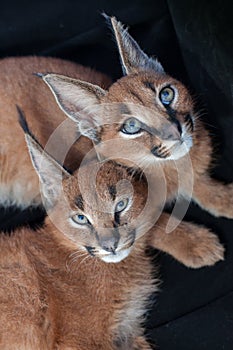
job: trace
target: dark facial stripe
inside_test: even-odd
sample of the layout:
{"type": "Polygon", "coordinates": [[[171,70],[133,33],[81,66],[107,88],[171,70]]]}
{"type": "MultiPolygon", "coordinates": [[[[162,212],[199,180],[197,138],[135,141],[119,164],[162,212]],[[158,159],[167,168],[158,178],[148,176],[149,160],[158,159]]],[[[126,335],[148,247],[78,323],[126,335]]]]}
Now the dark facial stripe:
{"type": "Polygon", "coordinates": [[[91,256],[95,256],[94,251],[95,253],[95,248],[94,248],[90,246],[85,246],[86,249],[91,256]]]}
{"type": "Polygon", "coordinates": [[[109,187],[108,185],[108,190],[110,195],[113,200],[117,199],[116,198],[116,186],[114,185],[110,185],[109,187]]]}
{"type": "Polygon", "coordinates": [[[141,129],[145,130],[146,131],[150,134],[152,135],[159,136],[157,137],[161,136],[160,130],[159,132],[156,128],[155,128],[147,125],[141,122],[142,126],[141,129]]]}
{"type": "Polygon", "coordinates": [[[119,212],[115,212],[114,217],[114,226],[115,228],[119,226],[120,226],[120,213],[119,212]]]}
{"type": "Polygon", "coordinates": [[[84,211],[84,208],[83,199],[82,195],[81,195],[77,196],[77,198],[75,199],[75,203],[78,208],[83,211],[84,211]]]}
{"type": "Polygon", "coordinates": [[[169,106],[165,106],[167,111],[168,117],[169,115],[169,120],[176,125],[178,130],[181,136],[182,132],[182,129],[179,121],[177,120],[176,115],[176,111],[168,105],[169,106]]]}
{"type": "Polygon", "coordinates": [[[133,96],[139,101],[143,104],[144,104],[144,100],[134,91],[130,90],[130,94],[133,96]]]}
{"type": "Polygon", "coordinates": [[[120,109],[120,113],[122,114],[126,114],[131,115],[131,112],[129,108],[126,104],[122,103],[122,105],[121,103],[119,107],[120,109]]]}
{"type": "Polygon", "coordinates": [[[144,81],[143,83],[145,87],[151,90],[155,93],[156,93],[156,88],[155,90],[154,84],[148,81],[144,81]]]}
{"type": "Polygon", "coordinates": [[[176,118],[176,112],[171,106],[167,105],[163,106],[166,108],[167,112],[168,115],[172,122],[174,118],[175,120],[176,118]]]}

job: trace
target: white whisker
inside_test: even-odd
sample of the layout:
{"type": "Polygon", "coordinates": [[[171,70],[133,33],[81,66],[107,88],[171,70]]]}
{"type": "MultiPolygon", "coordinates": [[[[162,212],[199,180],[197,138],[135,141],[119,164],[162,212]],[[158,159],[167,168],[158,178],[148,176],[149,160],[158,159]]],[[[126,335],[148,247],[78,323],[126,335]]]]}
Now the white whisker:
{"type": "Polygon", "coordinates": [[[83,258],[79,264],[80,267],[83,263],[92,258],[90,254],[88,252],[86,256],[86,257],[83,258]]]}
{"type": "Polygon", "coordinates": [[[89,252],[81,251],[83,252],[77,251],[75,251],[71,253],[68,257],[66,263],[66,267],[68,271],[70,271],[73,265],[77,263],[77,262],[80,258],[85,257],[90,254],[87,253],[89,252]]]}

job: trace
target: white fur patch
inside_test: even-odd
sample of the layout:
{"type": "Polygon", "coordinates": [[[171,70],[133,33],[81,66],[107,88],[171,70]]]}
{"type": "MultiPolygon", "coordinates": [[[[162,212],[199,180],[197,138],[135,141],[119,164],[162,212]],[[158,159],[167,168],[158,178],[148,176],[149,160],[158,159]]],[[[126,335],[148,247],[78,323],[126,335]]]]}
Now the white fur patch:
{"type": "Polygon", "coordinates": [[[142,132],[140,132],[133,134],[128,134],[121,132],[121,137],[127,139],[132,139],[140,137],[142,134],[142,132]]]}
{"type": "Polygon", "coordinates": [[[29,206],[36,206],[40,205],[41,201],[41,197],[40,197],[39,193],[35,193],[35,189],[34,191],[31,183],[28,183],[26,187],[18,182],[14,182],[12,185],[8,185],[1,183],[0,186],[0,205],[7,207],[7,206],[11,205],[15,205],[23,209],[29,206]]]}
{"type": "Polygon", "coordinates": [[[108,263],[117,263],[121,261],[127,257],[130,253],[132,249],[133,248],[127,248],[129,249],[122,250],[118,252],[116,250],[116,254],[115,255],[111,253],[107,255],[108,254],[101,256],[100,255],[100,259],[105,262],[108,263]]]}

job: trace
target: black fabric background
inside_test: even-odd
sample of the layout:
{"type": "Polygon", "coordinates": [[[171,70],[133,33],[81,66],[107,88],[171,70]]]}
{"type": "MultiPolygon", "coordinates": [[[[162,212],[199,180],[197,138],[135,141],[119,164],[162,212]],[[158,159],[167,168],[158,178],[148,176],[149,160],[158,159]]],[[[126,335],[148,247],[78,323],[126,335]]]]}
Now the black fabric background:
{"type": "MultiPolygon", "coordinates": [[[[216,147],[214,153],[219,155],[213,175],[223,181],[233,181],[233,140],[232,75],[233,71],[232,58],[233,36],[232,23],[233,5],[232,1],[175,0],[109,0],[87,0],[83,2],[66,0],[40,0],[39,2],[31,1],[0,1],[0,57],[34,54],[60,57],[73,60],[104,72],[116,79],[121,76],[121,72],[118,54],[110,33],[100,15],[102,11],[115,16],[130,27],[130,32],[148,54],[157,56],[167,72],[186,83],[196,98],[198,107],[202,110],[202,117],[213,136],[216,147]]],[[[187,215],[187,219],[210,227],[217,233],[226,247],[226,260],[213,267],[196,270],[187,269],[166,254],[158,253],[155,263],[160,265],[160,273],[162,281],[161,290],[147,319],[147,334],[160,350],[233,350],[233,220],[215,218],[192,204],[187,215]]],[[[21,213],[15,207],[6,211],[1,209],[1,230],[26,222],[35,223],[43,217],[43,213],[33,210],[21,213]]]]}

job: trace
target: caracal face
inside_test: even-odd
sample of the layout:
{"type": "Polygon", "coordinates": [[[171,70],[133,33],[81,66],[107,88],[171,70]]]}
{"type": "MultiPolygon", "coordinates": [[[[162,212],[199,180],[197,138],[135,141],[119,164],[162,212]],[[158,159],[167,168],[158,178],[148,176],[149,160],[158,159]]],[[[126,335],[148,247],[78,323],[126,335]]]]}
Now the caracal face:
{"type": "Polygon", "coordinates": [[[58,227],[72,243],[84,252],[88,253],[91,257],[98,258],[106,262],[119,262],[128,256],[133,248],[136,241],[141,235],[145,233],[146,218],[142,214],[147,198],[147,186],[146,181],[133,178],[126,169],[110,161],[102,164],[90,162],[90,164],[80,168],[78,172],[64,180],[63,185],[63,199],[58,201],[50,216],[58,219],[56,223],[58,227]]]}
{"type": "Polygon", "coordinates": [[[161,76],[152,72],[150,74],[144,72],[121,78],[119,81],[112,85],[99,108],[103,124],[98,134],[98,139],[95,143],[96,151],[104,158],[112,158],[117,159],[121,154],[120,162],[129,166],[129,158],[138,165],[143,168],[153,163],[171,160],[176,160],[187,154],[192,146],[195,116],[194,116],[192,100],[186,88],[179,82],[166,75],[161,76]]]}

